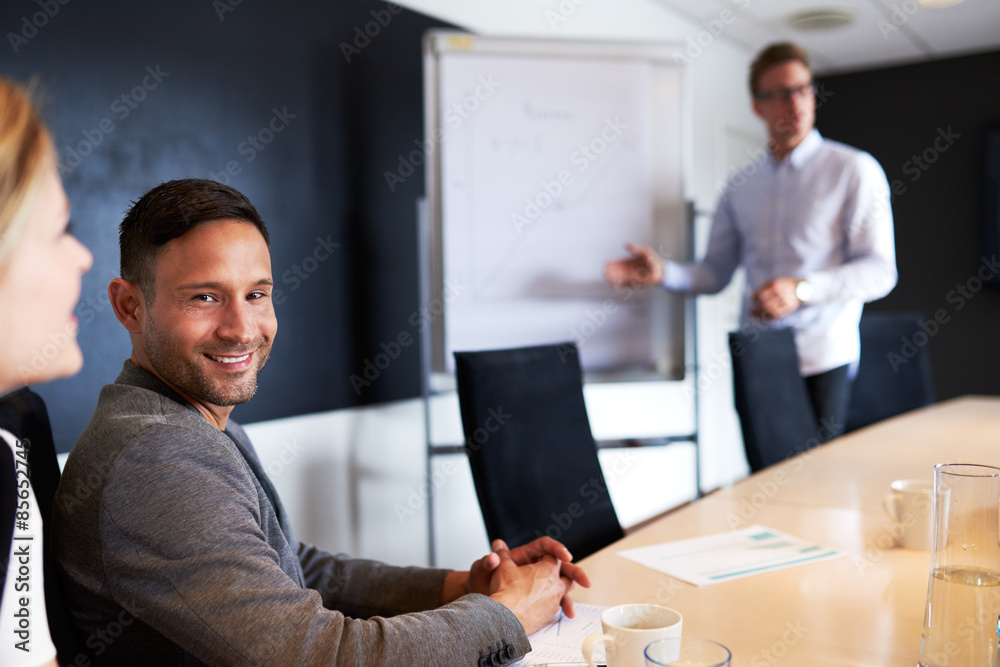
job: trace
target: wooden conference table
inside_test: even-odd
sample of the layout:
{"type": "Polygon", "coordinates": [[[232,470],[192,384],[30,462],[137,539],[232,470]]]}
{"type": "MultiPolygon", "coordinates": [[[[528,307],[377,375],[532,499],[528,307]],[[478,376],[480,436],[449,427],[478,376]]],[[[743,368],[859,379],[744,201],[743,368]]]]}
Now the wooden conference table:
{"type": "Polygon", "coordinates": [[[669,514],[580,562],[594,583],[592,589],[574,589],[574,601],[605,605],[633,602],[654,602],[678,609],[684,617],[684,635],[715,639],[733,650],[733,667],[775,665],[818,667],[852,665],[868,667],[915,665],[921,634],[931,553],[895,547],[891,521],[885,516],[881,502],[893,480],[905,478],[933,479],[933,465],[944,461],[1000,465],[1000,397],[963,397],[903,415],[855,432],[762,471],[669,514]],[[845,551],[846,557],[698,588],[618,556],[620,550],[736,529],[758,524],[845,551]]]}

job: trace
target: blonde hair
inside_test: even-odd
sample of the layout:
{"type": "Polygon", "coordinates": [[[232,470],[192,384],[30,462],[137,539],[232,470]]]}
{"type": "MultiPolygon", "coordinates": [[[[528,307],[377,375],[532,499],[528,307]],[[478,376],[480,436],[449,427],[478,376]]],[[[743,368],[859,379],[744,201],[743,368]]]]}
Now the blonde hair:
{"type": "Polygon", "coordinates": [[[0,78],[0,274],[2,274],[29,221],[36,193],[40,186],[46,168],[54,158],[54,148],[51,136],[41,120],[31,95],[25,88],[0,78]]]}

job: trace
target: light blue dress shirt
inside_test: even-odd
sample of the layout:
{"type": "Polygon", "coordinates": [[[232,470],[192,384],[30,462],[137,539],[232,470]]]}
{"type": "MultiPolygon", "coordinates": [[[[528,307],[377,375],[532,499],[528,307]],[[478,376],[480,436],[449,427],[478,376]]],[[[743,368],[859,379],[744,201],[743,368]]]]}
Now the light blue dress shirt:
{"type": "Polygon", "coordinates": [[[778,162],[769,152],[754,164],[747,164],[731,175],[716,210],[705,257],[694,265],[666,261],[663,285],[668,289],[698,294],[714,294],[726,287],[738,265],[746,267],[748,288],[743,300],[741,330],[746,332],[775,327],[793,327],[801,374],[806,377],[847,364],[856,365],[860,354],[858,326],[864,302],[884,297],[896,285],[897,277],[889,187],[883,169],[870,154],[821,137],[815,129],[788,155],[778,162]],[[808,304],[778,321],[767,322],[751,317],[751,293],[777,277],[805,278],[814,288],[808,304]]]}

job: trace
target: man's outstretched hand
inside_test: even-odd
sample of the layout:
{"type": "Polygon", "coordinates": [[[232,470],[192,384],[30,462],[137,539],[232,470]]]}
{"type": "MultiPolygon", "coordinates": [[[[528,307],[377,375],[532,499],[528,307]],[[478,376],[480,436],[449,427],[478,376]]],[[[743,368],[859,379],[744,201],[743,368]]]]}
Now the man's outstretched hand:
{"type": "Polygon", "coordinates": [[[658,285],[663,282],[663,262],[650,247],[630,243],[624,247],[633,255],[619,259],[613,259],[604,265],[604,276],[611,285],[616,289],[624,287],[648,287],[652,285],[658,285]]]}
{"type": "Polygon", "coordinates": [[[604,276],[616,289],[631,286],[643,287],[661,284],[664,277],[664,263],[650,247],[628,243],[625,248],[630,252],[631,256],[606,262],[604,276]]]}

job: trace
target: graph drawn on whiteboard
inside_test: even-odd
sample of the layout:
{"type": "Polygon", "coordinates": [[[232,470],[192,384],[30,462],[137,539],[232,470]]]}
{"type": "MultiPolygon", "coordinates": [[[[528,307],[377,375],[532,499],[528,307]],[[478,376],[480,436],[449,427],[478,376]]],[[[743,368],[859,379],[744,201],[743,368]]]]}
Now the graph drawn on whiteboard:
{"type": "MultiPolygon", "coordinates": [[[[498,348],[576,340],[586,369],[650,368],[659,354],[656,348],[664,330],[665,298],[658,290],[613,290],[602,277],[605,262],[622,255],[625,241],[662,247],[664,235],[657,233],[657,216],[663,217],[664,168],[653,152],[663,141],[663,119],[656,116],[659,97],[680,97],[679,78],[667,81],[654,75],[649,59],[594,56],[546,57],[516,53],[445,51],[438,58],[436,102],[440,120],[440,268],[442,280],[456,297],[448,301],[442,324],[445,370],[451,370],[451,350],[498,348]]],[[[676,184],[673,198],[682,206],[679,158],[666,178],[676,184]]],[[[672,137],[677,156],[680,142],[672,137]]]]}

